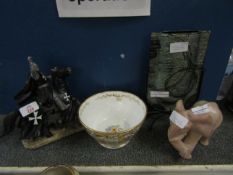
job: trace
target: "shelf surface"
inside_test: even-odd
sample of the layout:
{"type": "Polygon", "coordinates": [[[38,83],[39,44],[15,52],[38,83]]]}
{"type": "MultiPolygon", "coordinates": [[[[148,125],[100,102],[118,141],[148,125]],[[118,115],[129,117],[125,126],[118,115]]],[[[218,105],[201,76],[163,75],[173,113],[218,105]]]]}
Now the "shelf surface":
{"type": "Polygon", "coordinates": [[[139,132],[126,147],[116,150],[109,150],[102,147],[85,132],[82,132],[66,138],[37,150],[25,150],[19,139],[19,130],[17,130],[5,137],[0,139],[0,167],[32,167],[49,166],[63,164],[78,166],[144,166],[167,165],[216,165],[233,164],[233,114],[224,109],[223,111],[224,115],[224,119],[223,123],[213,136],[208,147],[205,147],[199,144],[194,151],[192,160],[184,160],[180,158],[178,154],[169,143],[167,139],[167,130],[169,123],[168,117],[161,118],[155,122],[153,128],[150,128],[151,119],[147,119],[147,120],[139,132]]]}

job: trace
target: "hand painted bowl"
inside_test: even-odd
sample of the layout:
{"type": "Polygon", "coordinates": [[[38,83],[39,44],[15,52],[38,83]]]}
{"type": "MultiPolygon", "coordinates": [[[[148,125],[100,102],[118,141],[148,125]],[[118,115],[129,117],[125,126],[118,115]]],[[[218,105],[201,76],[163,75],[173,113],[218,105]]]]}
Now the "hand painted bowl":
{"type": "Polygon", "coordinates": [[[81,123],[85,128],[88,133],[102,146],[111,149],[115,149],[120,148],[128,144],[130,140],[140,128],[146,116],[147,110],[146,106],[142,100],[136,96],[132,94],[126,92],[116,91],[106,91],[108,92],[99,93],[89,98],[80,106],[79,113],[79,118],[81,123]]]}

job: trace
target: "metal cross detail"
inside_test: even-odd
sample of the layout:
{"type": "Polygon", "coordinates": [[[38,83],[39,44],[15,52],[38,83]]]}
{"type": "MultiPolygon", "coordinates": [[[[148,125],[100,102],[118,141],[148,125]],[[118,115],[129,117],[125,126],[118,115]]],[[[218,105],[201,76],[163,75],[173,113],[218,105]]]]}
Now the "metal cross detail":
{"type": "Polygon", "coordinates": [[[34,114],[34,117],[29,117],[29,121],[34,121],[34,125],[38,125],[38,120],[42,120],[42,115],[38,116],[38,111],[36,111],[32,114],[34,114]]]}
{"type": "Polygon", "coordinates": [[[68,103],[70,100],[70,94],[69,96],[66,92],[64,98],[68,103]]]}

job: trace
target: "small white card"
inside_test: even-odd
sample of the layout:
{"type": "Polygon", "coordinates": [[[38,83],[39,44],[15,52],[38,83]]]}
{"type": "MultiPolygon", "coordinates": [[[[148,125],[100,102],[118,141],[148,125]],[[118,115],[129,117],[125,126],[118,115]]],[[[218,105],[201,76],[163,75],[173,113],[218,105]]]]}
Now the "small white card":
{"type": "Polygon", "coordinates": [[[184,52],[188,52],[188,50],[189,42],[177,42],[173,43],[170,43],[170,53],[175,53],[184,52]]]}
{"type": "Polygon", "coordinates": [[[208,105],[209,104],[204,104],[206,105],[196,107],[191,109],[191,111],[194,112],[192,113],[196,115],[205,114],[209,112],[210,112],[208,105]]]}
{"type": "Polygon", "coordinates": [[[25,117],[30,114],[33,113],[39,109],[39,106],[37,102],[35,101],[31,103],[20,108],[19,110],[23,118],[24,117],[25,117]]]}
{"type": "Polygon", "coordinates": [[[155,98],[155,97],[160,98],[168,98],[170,95],[169,91],[150,91],[150,97],[155,98]]]}
{"type": "Polygon", "coordinates": [[[186,125],[188,124],[189,120],[177,112],[175,111],[173,111],[170,117],[170,121],[171,121],[176,125],[182,129],[185,128],[186,125]]]}

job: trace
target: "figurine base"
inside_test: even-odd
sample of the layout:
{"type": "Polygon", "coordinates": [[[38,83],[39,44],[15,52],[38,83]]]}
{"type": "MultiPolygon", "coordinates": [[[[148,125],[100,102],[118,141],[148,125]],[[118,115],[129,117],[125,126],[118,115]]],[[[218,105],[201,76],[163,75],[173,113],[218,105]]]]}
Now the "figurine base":
{"type": "Polygon", "coordinates": [[[31,149],[31,150],[40,148],[44,146],[59,140],[61,140],[61,139],[74,134],[80,132],[84,130],[84,128],[80,126],[76,128],[66,128],[58,130],[51,130],[51,132],[53,135],[53,136],[46,138],[39,138],[35,140],[28,139],[22,140],[22,142],[23,146],[27,149],[31,149]]]}

